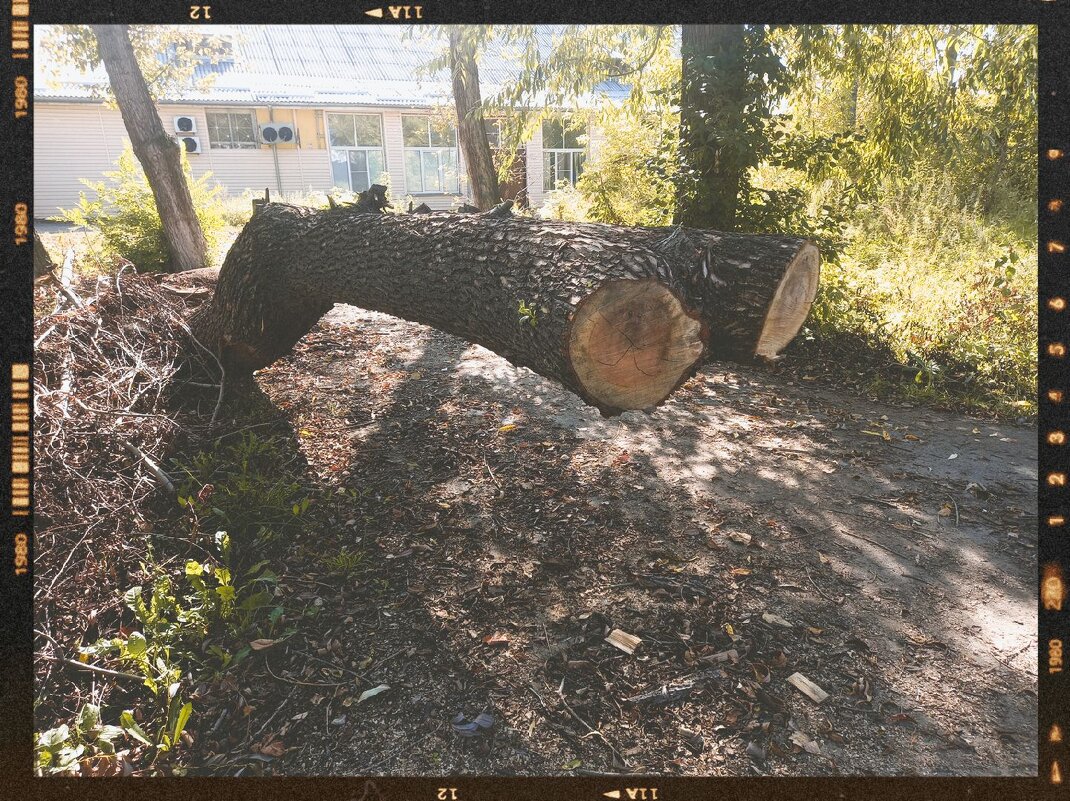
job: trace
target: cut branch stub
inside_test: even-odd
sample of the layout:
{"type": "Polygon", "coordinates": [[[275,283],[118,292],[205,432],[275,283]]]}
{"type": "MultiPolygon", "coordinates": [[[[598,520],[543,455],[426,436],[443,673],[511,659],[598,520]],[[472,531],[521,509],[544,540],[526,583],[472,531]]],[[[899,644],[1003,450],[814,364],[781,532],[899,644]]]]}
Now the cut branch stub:
{"type": "Polygon", "coordinates": [[[674,292],[663,284],[653,280],[614,280],[604,284],[582,301],[574,315],[568,342],[569,360],[586,398],[602,409],[641,409],[656,406],[693,373],[703,356],[707,332],[701,322],[689,312],[674,292]]]}

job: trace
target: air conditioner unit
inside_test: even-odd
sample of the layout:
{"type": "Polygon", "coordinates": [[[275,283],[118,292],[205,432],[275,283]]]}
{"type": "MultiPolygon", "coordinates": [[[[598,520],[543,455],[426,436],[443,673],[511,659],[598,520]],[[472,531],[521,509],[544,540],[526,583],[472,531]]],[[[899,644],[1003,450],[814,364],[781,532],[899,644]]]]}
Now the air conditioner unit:
{"type": "Polygon", "coordinates": [[[195,136],[181,136],[177,137],[184,148],[186,153],[198,154],[202,152],[199,137],[195,136]]]}
{"type": "Polygon", "coordinates": [[[196,120],[193,116],[185,115],[173,117],[174,132],[180,134],[188,134],[197,132],[196,124],[196,120]]]}
{"type": "Polygon", "coordinates": [[[292,124],[280,123],[262,123],[260,126],[260,136],[263,143],[271,145],[291,143],[295,141],[296,136],[294,128],[292,124]]]}

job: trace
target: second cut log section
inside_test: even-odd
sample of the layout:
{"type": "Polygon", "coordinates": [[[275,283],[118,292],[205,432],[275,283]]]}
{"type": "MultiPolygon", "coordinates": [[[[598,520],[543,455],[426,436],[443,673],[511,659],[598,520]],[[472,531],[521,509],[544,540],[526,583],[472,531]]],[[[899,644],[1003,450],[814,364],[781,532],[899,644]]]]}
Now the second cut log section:
{"type": "Polygon", "coordinates": [[[214,297],[190,321],[197,340],[218,352],[228,375],[256,370],[284,355],[334,303],[347,303],[429,325],[490,349],[513,363],[557,381],[606,414],[659,405],[708,358],[772,358],[795,336],[805,319],[818,287],[818,252],[811,243],[795,237],[730,234],[682,228],[655,229],[549,221],[510,216],[507,206],[472,215],[435,214],[417,215],[375,214],[353,206],[318,211],[274,203],[257,213],[235,241],[221,269],[214,297]]]}

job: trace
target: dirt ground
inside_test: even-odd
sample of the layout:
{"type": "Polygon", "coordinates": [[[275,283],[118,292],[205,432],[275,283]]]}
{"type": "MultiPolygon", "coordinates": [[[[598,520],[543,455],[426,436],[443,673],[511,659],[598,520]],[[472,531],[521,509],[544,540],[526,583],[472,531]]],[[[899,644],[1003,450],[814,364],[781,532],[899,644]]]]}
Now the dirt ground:
{"type": "Polygon", "coordinates": [[[608,420],[557,386],[482,349],[429,328],[339,305],[283,360],[258,374],[258,384],[294,433],[309,483],[336,494],[289,552],[286,587],[319,610],[290,641],[263,652],[264,670],[241,679],[245,721],[236,727],[208,715],[198,730],[199,772],[300,774],[697,775],[1035,775],[1037,767],[1036,432],[929,410],[879,404],[793,372],[712,363],[651,416],[633,412],[608,420]],[[798,672],[829,696],[818,704],[787,681],[798,672]],[[615,628],[642,640],[632,654],[605,641],[615,628]],[[331,555],[359,553],[359,563],[340,574],[331,555]],[[241,754],[229,745],[253,737],[260,745],[241,754]]]}

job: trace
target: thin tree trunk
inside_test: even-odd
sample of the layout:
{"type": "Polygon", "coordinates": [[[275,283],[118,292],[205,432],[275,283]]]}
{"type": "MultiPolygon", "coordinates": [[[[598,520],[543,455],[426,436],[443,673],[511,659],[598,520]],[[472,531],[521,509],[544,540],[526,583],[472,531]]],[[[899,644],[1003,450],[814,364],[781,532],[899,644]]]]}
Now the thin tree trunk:
{"type": "Polygon", "coordinates": [[[731,137],[740,135],[743,125],[746,71],[744,53],[744,25],[683,25],[681,45],[682,69],[681,132],[680,150],[683,164],[689,175],[678,200],[677,222],[685,226],[732,231],[736,226],[737,199],[744,182],[746,166],[737,155],[731,137]]]}
{"type": "Polygon", "coordinates": [[[336,301],[423,323],[482,345],[512,362],[555,380],[607,414],[656,406],[693,373],[704,358],[774,358],[800,329],[817,289],[818,255],[814,245],[795,237],[730,234],[674,228],[641,228],[538,220],[509,216],[507,203],[481,214],[380,215],[349,207],[320,211],[273,203],[252,218],[233,245],[221,270],[214,298],[190,320],[196,339],[219,352],[228,377],[263,367],[286,353],[336,301]]]}
{"type": "Polygon", "coordinates": [[[51,272],[55,265],[36,230],[33,231],[33,271],[34,279],[51,272]]]}
{"type": "Polygon", "coordinates": [[[461,26],[449,26],[450,61],[454,99],[458,123],[458,135],[473,195],[474,204],[482,210],[488,210],[501,201],[497,173],[485,130],[474,41],[471,33],[461,26]]]}
{"type": "Polygon", "coordinates": [[[92,25],[100,55],[105,67],[135,154],[144,170],[153,194],[170,256],[170,268],[172,272],[201,268],[207,265],[206,241],[196,215],[190,191],[181,166],[180,145],[164,129],[136,59],[126,26],[116,25],[92,25]]]}

